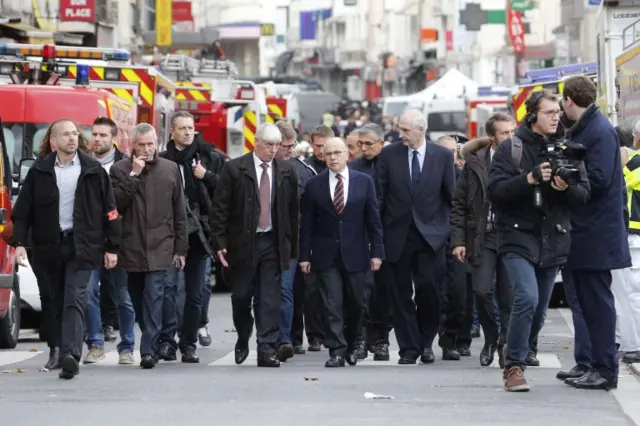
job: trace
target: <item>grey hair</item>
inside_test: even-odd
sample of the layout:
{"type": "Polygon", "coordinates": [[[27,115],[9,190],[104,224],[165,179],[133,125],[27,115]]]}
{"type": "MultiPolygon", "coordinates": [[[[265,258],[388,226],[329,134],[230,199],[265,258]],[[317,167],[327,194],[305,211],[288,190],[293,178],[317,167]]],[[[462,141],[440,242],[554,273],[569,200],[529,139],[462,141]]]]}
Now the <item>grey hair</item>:
{"type": "Polygon", "coordinates": [[[138,136],[144,135],[149,133],[153,134],[155,139],[157,140],[157,135],[155,129],[151,124],[143,122],[135,126],[132,133],[131,140],[135,142],[138,136]]]}
{"type": "Polygon", "coordinates": [[[446,135],[439,137],[437,140],[437,144],[442,144],[442,142],[447,141],[452,141],[457,143],[456,139],[454,137],[447,135],[446,135]]]}
{"type": "Polygon", "coordinates": [[[415,109],[407,109],[403,115],[407,117],[411,120],[411,124],[413,128],[421,127],[425,132],[427,129],[427,121],[424,115],[421,110],[415,109]]]}
{"type": "Polygon", "coordinates": [[[381,126],[374,123],[367,123],[357,130],[359,134],[366,134],[370,135],[374,137],[376,141],[382,141],[384,138],[384,132],[381,126]]]}
{"type": "Polygon", "coordinates": [[[195,120],[192,114],[187,111],[184,111],[180,110],[182,111],[177,111],[173,113],[170,120],[171,128],[173,128],[176,120],[179,118],[190,118],[191,120],[195,120]]]}
{"type": "Polygon", "coordinates": [[[263,123],[258,126],[256,133],[256,138],[264,142],[271,142],[282,143],[282,134],[279,129],[275,124],[267,123],[263,123]]]}

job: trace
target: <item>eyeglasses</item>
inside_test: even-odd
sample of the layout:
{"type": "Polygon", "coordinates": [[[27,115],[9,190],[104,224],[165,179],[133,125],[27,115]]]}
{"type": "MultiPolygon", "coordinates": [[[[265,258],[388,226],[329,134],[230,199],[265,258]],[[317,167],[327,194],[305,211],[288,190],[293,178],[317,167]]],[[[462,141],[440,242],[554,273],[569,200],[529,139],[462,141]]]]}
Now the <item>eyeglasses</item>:
{"type": "Polygon", "coordinates": [[[363,146],[369,148],[375,145],[380,142],[362,141],[358,141],[358,146],[362,148],[363,146]]]}
{"type": "Polygon", "coordinates": [[[563,115],[563,111],[561,110],[549,110],[545,111],[540,111],[539,113],[551,118],[556,116],[558,117],[562,117],[563,115]]]}

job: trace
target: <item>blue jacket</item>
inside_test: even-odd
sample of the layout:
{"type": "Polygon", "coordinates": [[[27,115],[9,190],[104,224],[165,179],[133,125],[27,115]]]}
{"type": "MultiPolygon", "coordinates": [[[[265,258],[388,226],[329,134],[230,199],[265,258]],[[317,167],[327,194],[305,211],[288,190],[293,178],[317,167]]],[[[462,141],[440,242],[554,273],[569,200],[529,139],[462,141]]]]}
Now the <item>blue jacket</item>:
{"type": "Polygon", "coordinates": [[[321,271],[337,266],[336,260],[341,259],[345,269],[348,273],[367,272],[370,267],[370,259],[375,258],[384,259],[384,245],[382,235],[382,230],[373,181],[368,175],[349,169],[349,183],[345,207],[341,214],[337,213],[331,198],[329,179],[329,172],[325,171],[309,179],[302,201],[302,210],[300,252],[299,262],[311,261],[312,270],[321,271]]]}
{"type": "Polygon", "coordinates": [[[600,113],[596,105],[592,104],[575,124],[567,131],[567,138],[585,146],[587,153],[586,167],[591,190],[591,197],[585,206],[573,209],[571,213],[571,249],[566,266],[572,269],[601,271],[621,269],[632,266],[626,231],[624,209],[624,194],[626,190],[622,170],[618,134],[605,116],[600,113]]]}

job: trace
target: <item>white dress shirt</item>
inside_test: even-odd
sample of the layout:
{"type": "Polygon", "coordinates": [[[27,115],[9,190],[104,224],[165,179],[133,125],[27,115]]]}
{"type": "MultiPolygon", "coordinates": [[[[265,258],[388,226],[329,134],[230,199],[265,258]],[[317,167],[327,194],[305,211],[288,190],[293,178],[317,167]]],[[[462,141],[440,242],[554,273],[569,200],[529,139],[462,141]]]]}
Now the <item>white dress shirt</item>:
{"type": "MultiPolygon", "coordinates": [[[[349,180],[349,170],[347,166],[343,171],[339,173],[342,178],[343,186],[343,194],[344,206],[346,206],[348,196],[349,180]]],[[[329,171],[329,175],[330,193],[331,199],[333,202],[335,193],[336,186],[338,182],[337,174],[330,170],[329,171]]]]}
{"type": "MultiPolygon", "coordinates": [[[[421,172],[422,171],[424,163],[424,161],[426,153],[426,143],[428,142],[424,142],[417,150],[418,152],[418,159],[420,167],[421,172]]],[[[412,167],[413,155],[414,149],[408,146],[409,175],[412,176],[412,167]]]]}
{"type": "Polygon", "coordinates": [[[73,229],[73,215],[75,196],[78,180],[81,173],[81,166],[77,153],[72,160],[65,167],[60,164],[57,155],[55,161],[54,168],[56,176],[56,180],[59,192],[59,225],[61,231],[68,231],[73,229]]]}
{"type": "MultiPolygon", "coordinates": [[[[263,170],[262,164],[265,162],[261,161],[254,152],[253,156],[257,181],[258,191],[260,188],[260,183],[263,170]]],[[[273,197],[273,161],[267,162],[267,174],[269,182],[270,192],[270,197],[272,201],[273,197]]],[[[262,229],[258,227],[256,232],[267,232],[272,230],[271,216],[269,225],[266,229],[262,229]]],[[[259,190],[258,192],[258,199],[259,197],[259,190]]]]}

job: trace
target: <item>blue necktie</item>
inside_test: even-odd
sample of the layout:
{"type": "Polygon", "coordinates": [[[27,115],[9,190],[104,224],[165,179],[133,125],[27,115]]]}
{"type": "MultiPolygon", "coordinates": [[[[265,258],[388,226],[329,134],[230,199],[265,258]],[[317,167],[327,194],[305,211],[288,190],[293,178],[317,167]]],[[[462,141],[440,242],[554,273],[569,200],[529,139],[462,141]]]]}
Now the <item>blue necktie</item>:
{"type": "Polygon", "coordinates": [[[420,165],[418,157],[418,151],[414,149],[413,153],[411,171],[411,179],[413,188],[415,189],[417,188],[421,178],[421,172],[420,165]]]}

